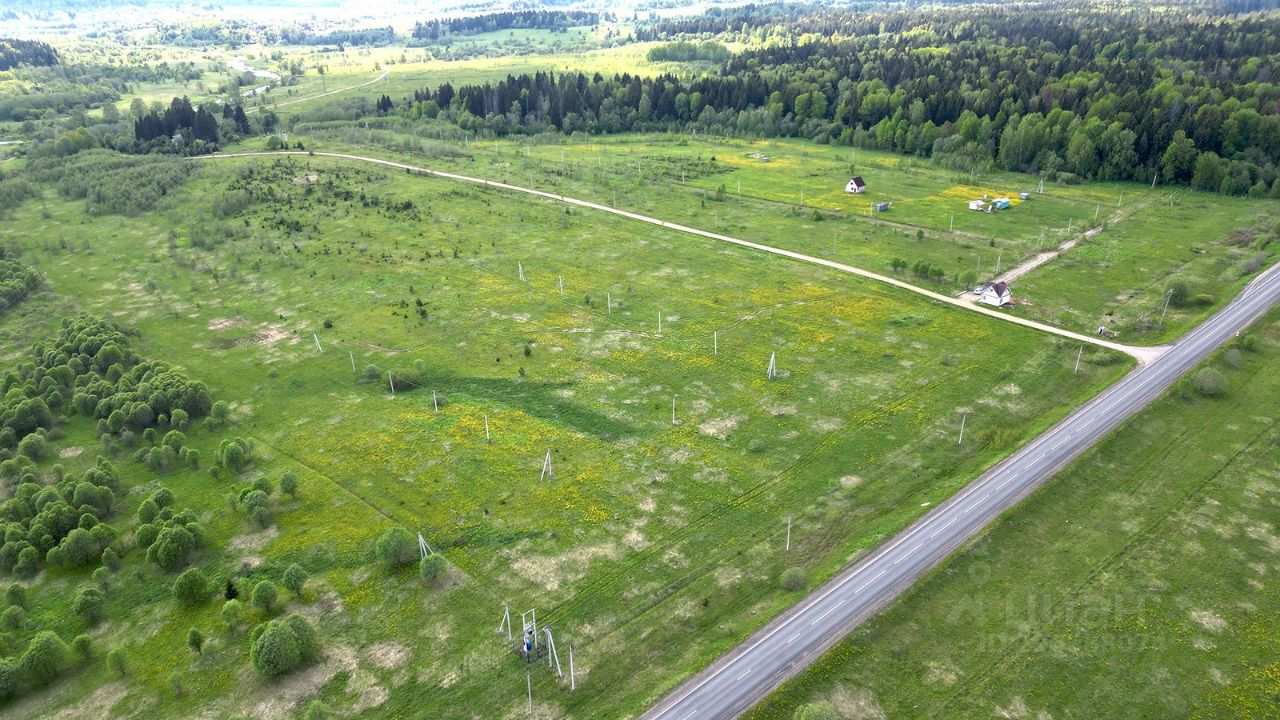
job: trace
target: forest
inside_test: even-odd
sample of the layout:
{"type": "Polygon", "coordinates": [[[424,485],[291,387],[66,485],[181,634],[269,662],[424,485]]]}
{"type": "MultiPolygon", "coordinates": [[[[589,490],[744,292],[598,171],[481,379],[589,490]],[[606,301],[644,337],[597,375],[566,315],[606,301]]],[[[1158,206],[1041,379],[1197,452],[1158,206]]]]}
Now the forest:
{"type": "Polygon", "coordinates": [[[22,65],[43,66],[54,65],[59,62],[59,57],[55,49],[46,43],[37,41],[7,38],[0,38],[0,72],[22,65]]]}
{"type": "Polygon", "coordinates": [[[1042,4],[1016,7],[971,6],[871,13],[828,13],[804,20],[805,29],[830,17],[833,37],[789,41],[740,53],[724,63],[720,71],[695,78],[535,73],[455,88],[448,84],[413,95],[422,108],[402,107],[402,113],[443,114],[463,126],[498,134],[583,131],[588,133],[685,129],[752,137],[787,136],[916,154],[966,173],[994,167],[1032,172],[1068,182],[1086,179],[1178,182],[1228,194],[1267,193],[1275,185],[1280,157],[1280,87],[1273,82],[1280,32],[1268,18],[1248,15],[1197,17],[1132,9],[1103,12],[1042,4]]]}
{"type": "Polygon", "coordinates": [[[412,33],[414,39],[434,41],[450,35],[471,35],[509,29],[540,29],[563,31],[570,27],[597,25],[601,20],[601,13],[585,11],[561,11],[528,10],[493,13],[475,16],[429,20],[415,23],[412,33]]]}

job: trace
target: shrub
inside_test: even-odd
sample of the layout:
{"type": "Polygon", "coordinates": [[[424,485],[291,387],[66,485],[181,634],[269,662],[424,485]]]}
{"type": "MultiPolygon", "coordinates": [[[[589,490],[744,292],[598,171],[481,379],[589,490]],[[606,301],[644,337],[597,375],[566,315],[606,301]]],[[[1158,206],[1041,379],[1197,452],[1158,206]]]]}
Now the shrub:
{"type": "Polygon", "coordinates": [[[103,551],[101,558],[102,566],[113,572],[118,571],[121,565],[121,560],[118,553],[113,549],[109,547],[103,551]]]}
{"type": "Polygon", "coordinates": [[[402,527],[397,527],[386,530],[378,539],[376,548],[378,558],[383,562],[392,567],[403,566],[413,562],[418,553],[418,549],[411,533],[402,527]]]}
{"type": "Polygon", "coordinates": [[[209,582],[207,576],[198,568],[190,568],[178,576],[173,586],[173,594],[179,603],[188,606],[196,606],[202,604],[209,596],[209,582]]]}
{"type": "Polygon", "coordinates": [[[1224,393],[1226,389],[1226,378],[1220,371],[1214,368],[1208,367],[1200,370],[1195,376],[1193,381],[1193,385],[1196,391],[1205,396],[1210,397],[1218,396],[1224,393]]]}
{"type": "Polygon", "coordinates": [[[15,605],[9,607],[0,614],[0,627],[7,631],[15,631],[20,629],[24,626],[26,618],[24,609],[19,606],[15,605]]]}
{"type": "Polygon", "coordinates": [[[73,612],[92,625],[97,624],[102,619],[104,612],[105,597],[101,590],[92,587],[83,589],[78,593],[73,603],[73,612]]]}
{"type": "Polygon", "coordinates": [[[1168,282],[1166,286],[1166,292],[1169,296],[1169,303],[1176,307],[1182,307],[1186,305],[1190,298],[1190,287],[1185,280],[1175,279],[1168,282]]]}
{"type": "Polygon", "coordinates": [[[117,648],[112,650],[108,653],[106,658],[108,667],[119,676],[123,676],[126,672],[126,663],[123,651],[117,648]]]}
{"type": "Polygon", "coordinates": [[[262,489],[252,489],[239,500],[246,516],[263,528],[269,524],[271,518],[270,513],[270,501],[268,496],[262,489]]]}
{"type": "Polygon", "coordinates": [[[297,596],[301,596],[303,588],[309,576],[305,570],[299,565],[295,563],[290,565],[283,573],[282,584],[291,592],[297,596]]]}
{"type": "Polygon", "coordinates": [[[242,616],[242,607],[240,601],[235,599],[229,599],[224,604],[220,612],[221,619],[229,632],[234,631],[239,624],[242,616]]]}
{"type": "Polygon", "coordinates": [[[319,700],[314,700],[308,705],[304,715],[304,720],[328,720],[331,716],[331,711],[328,705],[319,700]]]}
{"type": "Polygon", "coordinates": [[[152,562],[167,570],[174,570],[186,563],[187,559],[199,544],[199,540],[187,527],[179,525],[164,528],[159,531],[154,542],[149,547],[147,553],[147,559],[152,562]]]}
{"type": "Polygon", "coordinates": [[[27,649],[19,659],[17,667],[17,675],[23,683],[33,686],[42,686],[52,681],[69,665],[71,653],[65,642],[51,631],[42,631],[34,636],[30,642],[27,649]]]}
{"type": "Polygon", "coordinates": [[[17,687],[17,670],[14,664],[11,660],[4,658],[0,658],[0,701],[10,698],[15,694],[17,687]]]}
{"type": "Polygon", "coordinates": [[[191,627],[187,635],[187,645],[190,650],[197,654],[201,653],[205,638],[201,632],[196,627],[191,627]]]}
{"type": "Polygon", "coordinates": [[[446,570],[447,564],[443,556],[438,553],[432,553],[423,557],[419,564],[419,568],[421,577],[428,582],[434,582],[442,576],[446,570]]]}
{"type": "Polygon", "coordinates": [[[1242,354],[1240,350],[1236,348],[1230,348],[1224,355],[1224,362],[1232,369],[1239,369],[1242,364],[1242,354]]]}
{"type": "Polygon", "coordinates": [[[290,471],[284,473],[281,478],[280,483],[281,491],[293,497],[297,497],[298,485],[298,476],[294,473],[290,471]]]}
{"type": "Polygon", "coordinates": [[[254,668],[262,675],[271,679],[295,670],[304,661],[303,644],[298,637],[294,624],[287,621],[270,621],[264,630],[253,640],[250,651],[251,660],[254,668]]]}
{"type": "Polygon", "coordinates": [[[15,582],[10,584],[6,590],[6,600],[8,604],[22,607],[26,607],[26,596],[25,587],[15,582]]]}
{"type": "Polygon", "coordinates": [[[789,568],[782,573],[781,578],[782,587],[786,590],[793,591],[803,588],[806,582],[806,577],[804,572],[799,568],[789,568]]]}
{"type": "Polygon", "coordinates": [[[278,599],[278,591],[274,583],[268,580],[263,580],[256,585],[252,592],[252,602],[254,606],[264,613],[270,612],[274,607],[278,599]]]}
{"type": "Polygon", "coordinates": [[[80,634],[74,638],[71,644],[72,649],[78,658],[82,661],[86,661],[92,658],[93,652],[93,642],[91,637],[86,634],[80,634]]]}

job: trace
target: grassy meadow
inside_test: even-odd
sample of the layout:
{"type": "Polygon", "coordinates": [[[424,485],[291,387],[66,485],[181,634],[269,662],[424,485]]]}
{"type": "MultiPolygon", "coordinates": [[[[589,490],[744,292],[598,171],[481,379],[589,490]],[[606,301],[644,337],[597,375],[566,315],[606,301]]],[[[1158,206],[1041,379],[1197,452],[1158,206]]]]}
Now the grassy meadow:
{"type": "Polygon", "coordinates": [[[1280,431],[1274,420],[1280,412],[1280,314],[1273,312],[1244,337],[1242,348],[1227,349],[1205,363],[1226,374],[1226,395],[1209,399],[1191,391],[1186,381],[1074,464],[915,587],[887,611],[864,624],[801,677],[784,686],[746,716],[752,720],[789,719],[801,705],[831,703],[839,717],[1104,717],[1275,718],[1278,668],[1275,638],[1280,596],[1272,576],[1280,570],[1280,543],[1274,521],[1280,498],[1280,431]]]}
{"type": "MultiPolygon", "coordinates": [[[[101,649],[123,648],[130,670],[120,679],[99,657],[69,678],[4,709],[15,717],[169,717],[178,712],[289,718],[320,697],[342,716],[389,716],[431,708],[434,717],[508,717],[524,708],[525,666],[495,629],[506,604],[515,613],[534,606],[562,650],[574,646],[578,688],[573,694],[544,667],[531,668],[535,704],[541,716],[628,717],[1126,370],[1120,358],[1099,353],[1073,374],[1076,346],[853,278],[610,217],[469,186],[316,158],[288,160],[206,160],[153,210],[136,216],[87,215],[83,202],[62,200],[52,188],[17,210],[4,232],[50,280],[49,291],[0,316],[5,363],[16,364],[59,315],[78,310],[108,316],[136,331],[141,354],[180,366],[232,406],[231,422],[191,433],[208,457],[222,439],[241,435],[257,442],[252,470],[220,480],[199,471],[153,472],[123,456],[122,533],[146,492],[163,483],[207,525],[210,539],[198,562],[214,578],[256,582],[297,561],[313,575],[305,593],[286,605],[313,618],[326,648],[323,660],[274,684],[248,668],[246,630],[223,631],[216,603],[181,610],[168,595],[169,577],[130,554],[94,639],[101,649]],[[373,563],[373,539],[393,524],[421,533],[451,564],[442,588],[373,563]],[[260,530],[227,504],[227,493],[288,470],[303,479],[297,500],[277,495],[275,523],[260,530]],[[202,628],[212,644],[196,656],[181,641],[190,626],[202,628]],[[964,446],[954,442],[960,411],[970,412],[964,446]],[[794,520],[792,553],[781,547],[789,515],[794,520]],[[549,449],[555,477],[538,477],[549,449]],[[775,352],[779,377],[765,378],[775,352]]],[[[16,650],[37,630],[79,631],[66,606],[88,571],[51,570],[32,581],[29,625],[6,641],[16,650]]],[[[73,415],[56,447],[66,469],[90,465],[102,451],[87,420],[73,415]]]]}
{"type": "MultiPolygon", "coordinates": [[[[954,293],[1072,239],[1078,245],[1012,283],[1019,305],[1012,312],[1085,333],[1105,323],[1123,343],[1151,344],[1173,340],[1230,298],[1253,274],[1244,268],[1251,261],[1269,265],[1275,254],[1268,241],[1280,212],[1280,203],[1122,183],[1046,184],[1044,194],[1035,194],[1037,178],[1014,173],[994,173],[969,180],[917,158],[788,140],[757,141],[666,135],[633,135],[547,139],[464,140],[457,128],[384,119],[365,128],[342,122],[300,122],[294,131],[310,148],[351,152],[412,162],[561,193],[889,273],[894,260],[921,262],[944,271],[942,277],[922,277],[900,271],[915,283],[954,293]],[[968,211],[966,200],[984,195],[1013,197],[1014,208],[993,214],[968,211]],[[1193,301],[1161,312],[1166,285],[1175,279],[1187,281],[1193,301]],[[869,182],[866,194],[853,195],[843,192],[851,167],[869,182]],[[877,202],[893,203],[886,213],[867,212],[877,202]],[[1034,192],[1028,201],[1016,200],[1021,190],[1034,192]]],[[[231,149],[262,149],[255,140],[231,149]]]]}

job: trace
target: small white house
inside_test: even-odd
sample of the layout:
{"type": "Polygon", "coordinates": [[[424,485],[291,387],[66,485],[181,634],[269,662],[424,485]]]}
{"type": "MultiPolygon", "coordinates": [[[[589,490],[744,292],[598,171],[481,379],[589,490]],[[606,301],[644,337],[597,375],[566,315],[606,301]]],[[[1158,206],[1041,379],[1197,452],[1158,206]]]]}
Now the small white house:
{"type": "Polygon", "coordinates": [[[846,193],[859,194],[865,193],[866,188],[866,184],[864,180],[861,176],[855,176],[849,180],[845,188],[846,193]]]}
{"type": "Polygon", "coordinates": [[[975,290],[979,303],[990,305],[996,307],[1002,307],[1011,303],[1012,299],[1012,294],[1010,289],[1005,282],[989,283],[984,284],[975,290]]]}
{"type": "Polygon", "coordinates": [[[969,201],[968,206],[970,210],[977,211],[983,211],[985,208],[985,204],[983,200],[976,199],[969,201]]]}

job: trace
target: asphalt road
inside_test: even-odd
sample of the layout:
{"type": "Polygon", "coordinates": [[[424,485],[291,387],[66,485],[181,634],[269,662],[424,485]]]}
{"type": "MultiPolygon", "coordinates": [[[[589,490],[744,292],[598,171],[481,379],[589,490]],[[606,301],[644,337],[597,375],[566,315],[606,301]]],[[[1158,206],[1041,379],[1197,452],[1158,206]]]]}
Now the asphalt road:
{"type": "Polygon", "coordinates": [[[1230,304],[1178,340],[1165,354],[1143,365],[963,489],[849,569],[818,590],[684,684],[641,717],[645,720],[715,720],[737,717],[791,675],[804,668],[874,612],[888,604],[916,580],[1059,470],[1149,403],[1210,354],[1280,300],[1280,266],[1274,266],[1256,279],[1230,304]]]}

